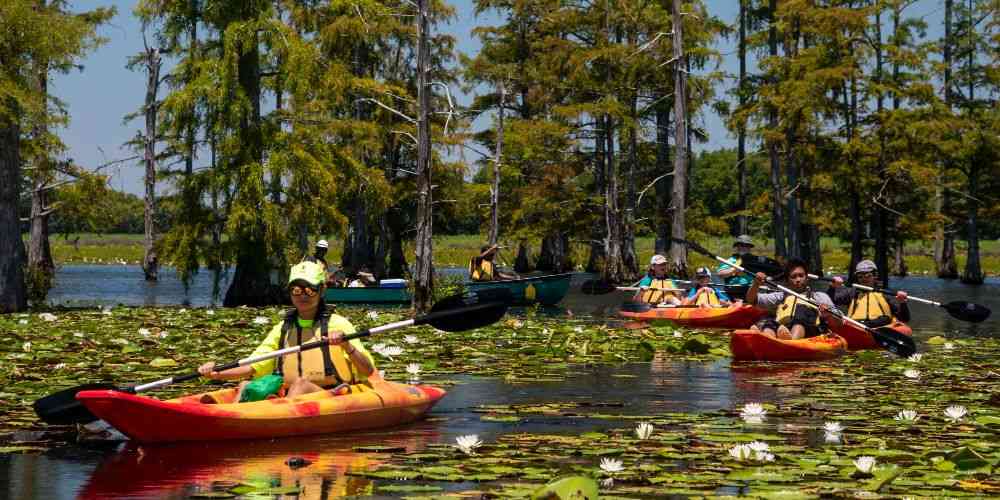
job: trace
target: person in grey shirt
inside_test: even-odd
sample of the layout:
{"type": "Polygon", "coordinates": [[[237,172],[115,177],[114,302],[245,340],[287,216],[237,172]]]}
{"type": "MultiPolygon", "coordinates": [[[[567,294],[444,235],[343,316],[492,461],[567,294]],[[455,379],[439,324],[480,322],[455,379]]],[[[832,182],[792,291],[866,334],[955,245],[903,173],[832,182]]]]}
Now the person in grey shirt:
{"type": "Polygon", "coordinates": [[[800,339],[819,335],[827,331],[826,319],[830,316],[829,310],[836,308],[829,296],[825,293],[811,290],[808,285],[808,271],[806,263],[800,259],[793,258],[786,263],[786,280],[788,288],[807,297],[820,306],[817,307],[790,294],[780,291],[765,293],[760,292],[760,287],[765,281],[766,277],[765,273],[758,273],[746,295],[746,302],[774,313],[756,324],[751,328],[780,339],[800,339]]]}

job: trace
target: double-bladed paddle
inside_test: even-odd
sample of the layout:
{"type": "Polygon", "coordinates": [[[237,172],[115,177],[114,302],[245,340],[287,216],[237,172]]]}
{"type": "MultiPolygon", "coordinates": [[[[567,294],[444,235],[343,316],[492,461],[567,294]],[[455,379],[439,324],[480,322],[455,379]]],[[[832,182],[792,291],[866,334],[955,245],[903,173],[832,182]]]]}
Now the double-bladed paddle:
{"type": "MultiPolygon", "coordinates": [[[[991,310],[987,307],[983,305],[964,301],[953,301],[945,304],[932,300],[913,296],[908,294],[907,299],[913,301],[939,307],[946,310],[951,316],[957,319],[968,322],[977,323],[984,321],[990,316],[991,310]]],[[[851,286],[858,289],[873,292],[878,292],[890,296],[896,296],[898,291],[890,289],[865,286],[854,282],[851,286]]],[[[815,280],[832,281],[832,278],[821,277],[810,274],[809,278],[815,280]]]]}
{"type": "MultiPolygon", "coordinates": [[[[489,289],[450,296],[437,302],[428,314],[364,330],[343,336],[345,341],[417,325],[427,324],[439,330],[457,332],[483,327],[497,322],[506,312],[511,300],[509,289],[489,289]]],[[[122,387],[108,383],[89,383],[63,390],[37,400],[32,404],[39,419],[51,424],[88,423],[98,419],[76,399],[77,393],[87,390],[111,390],[133,393],[137,393],[199,378],[200,374],[196,371],[130,387],[122,387]]],[[[216,371],[222,371],[278,357],[324,346],[329,343],[323,339],[257,356],[243,359],[214,367],[216,371]]]]}
{"type": "MultiPolygon", "coordinates": [[[[912,338],[890,329],[873,329],[847,316],[834,308],[828,311],[842,321],[849,323],[856,327],[860,328],[872,335],[876,342],[885,349],[901,357],[908,357],[916,353],[916,346],[912,338]]],[[[686,245],[696,252],[729,265],[747,274],[753,274],[743,267],[728,262],[724,259],[715,255],[696,243],[677,238],[671,238],[675,242],[686,245]]],[[[768,276],[765,280],[772,286],[803,301],[818,307],[820,306],[809,298],[777,283],[768,276]]]]}

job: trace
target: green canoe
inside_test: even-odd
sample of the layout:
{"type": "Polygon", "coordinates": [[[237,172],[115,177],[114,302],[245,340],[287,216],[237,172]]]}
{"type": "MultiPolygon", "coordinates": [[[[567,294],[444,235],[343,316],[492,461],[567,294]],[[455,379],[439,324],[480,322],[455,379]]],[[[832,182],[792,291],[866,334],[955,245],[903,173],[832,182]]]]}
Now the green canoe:
{"type": "Polygon", "coordinates": [[[529,305],[537,303],[549,306],[555,305],[561,301],[569,290],[572,273],[558,274],[533,277],[514,280],[509,280],[482,282],[466,282],[466,287],[471,290],[502,288],[510,289],[515,305],[529,305]]]}
{"type": "Polygon", "coordinates": [[[326,301],[330,303],[369,303],[392,304],[402,304],[411,302],[411,296],[409,292],[406,288],[387,288],[365,287],[357,287],[353,288],[327,288],[324,296],[326,301]]]}

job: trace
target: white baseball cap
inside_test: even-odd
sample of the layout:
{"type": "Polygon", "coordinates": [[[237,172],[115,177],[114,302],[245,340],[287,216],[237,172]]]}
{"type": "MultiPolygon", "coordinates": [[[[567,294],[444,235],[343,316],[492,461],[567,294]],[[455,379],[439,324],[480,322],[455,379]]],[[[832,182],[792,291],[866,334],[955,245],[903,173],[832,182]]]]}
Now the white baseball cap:
{"type": "Polygon", "coordinates": [[[661,255],[657,254],[652,257],[650,261],[650,265],[666,264],[668,262],[666,258],[661,255]]]}
{"type": "Polygon", "coordinates": [[[317,242],[316,247],[319,248],[323,248],[325,249],[329,247],[328,242],[324,239],[322,239],[317,242]]]}

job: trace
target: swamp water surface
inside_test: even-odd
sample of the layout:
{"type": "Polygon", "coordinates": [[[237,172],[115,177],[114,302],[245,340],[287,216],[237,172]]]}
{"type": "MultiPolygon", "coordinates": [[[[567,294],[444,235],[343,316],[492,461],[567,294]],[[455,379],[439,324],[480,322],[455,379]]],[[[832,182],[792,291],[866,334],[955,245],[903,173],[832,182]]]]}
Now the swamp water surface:
{"type": "MultiPolygon", "coordinates": [[[[399,428],[340,436],[319,436],[280,440],[152,446],[64,443],[71,429],[46,428],[35,422],[29,405],[36,397],[85,381],[138,382],[186,371],[214,353],[238,358],[251,350],[266,328],[253,320],[278,317],[279,309],[115,308],[109,311],[52,311],[58,318],[50,323],[35,315],[0,318],[0,332],[10,338],[0,350],[6,360],[0,404],[4,442],[0,444],[0,498],[153,498],[244,497],[333,498],[339,496],[524,496],[554,478],[572,473],[603,479],[601,495],[637,498],[739,494],[783,498],[830,496],[1000,496],[994,469],[1000,461],[1000,321],[995,317],[979,325],[964,324],[929,306],[911,305],[921,361],[896,360],[878,351],[856,354],[828,363],[730,366],[724,334],[671,329],[625,330],[604,317],[622,296],[586,297],[574,291],[557,311],[515,310],[503,324],[470,333],[439,335],[426,328],[396,332],[368,342],[403,346],[403,356],[377,359],[389,379],[406,380],[405,365],[420,362],[423,382],[446,387],[449,393],[423,422],[399,428]],[[455,448],[457,436],[476,434],[484,444],[469,456],[455,448]],[[733,453],[738,444],[765,443],[771,457],[733,453]],[[765,413],[760,421],[741,417],[741,409],[750,402],[762,403],[765,413]],[[861,456],[875,457],[873,474],[859,474],[853,462],[861,456]],[[653,434],[641,440],[633,430],[640,421],[653,424],[653,434]],[[950,405],[965,406],[966,414],[955,420],[943,412],[950,405]],[[827,421],[841,424],[834,440],[822,430],[827,421]],[[620,471],[600,469],[602,459],[621,461],[620,471]],[[310,464],[294,469],[285,463],[291,457],[302,457],[310,464]],[[895,419],[903,409],[916,411],[915,421],[895,419]],[[61,335],[51,344],[31,334],[61,335]]],[[[892,285],[943,302],[962,299],[1000,308],[1000,282],[993,280],[979,288],[914,277],[892,285]]],[[[184,295],[181,287],[154,285],[154,304],[210,304],[211,284],[184,295]]],[[[102,284],[94,282],[76,298],[100,304],[149,303],[101,292],[102,284]]],[[[360,327],[392,321],[396,312],[382,308],[376,320],[360,307],[340,310],[360,327]]],[[[162,397],[201,390],[201,383],[162,390],[162,397]]],[[[143,283],[124,267],[106,279],[143,283]]]]}

